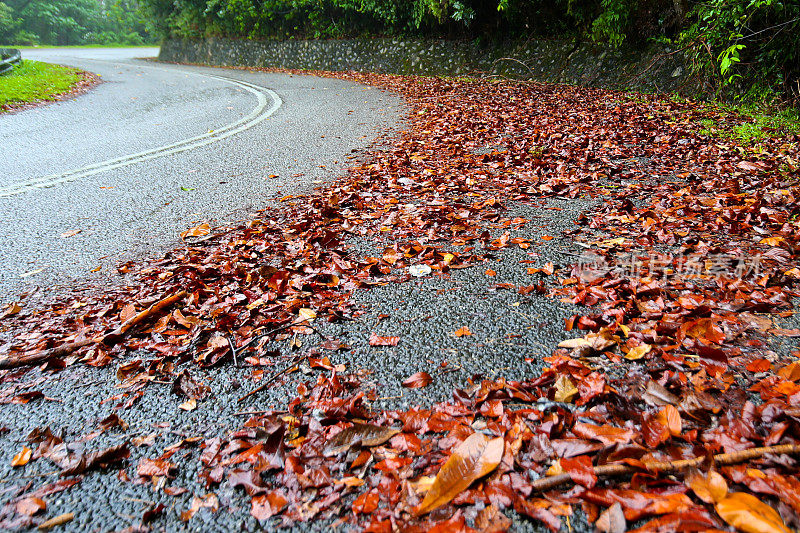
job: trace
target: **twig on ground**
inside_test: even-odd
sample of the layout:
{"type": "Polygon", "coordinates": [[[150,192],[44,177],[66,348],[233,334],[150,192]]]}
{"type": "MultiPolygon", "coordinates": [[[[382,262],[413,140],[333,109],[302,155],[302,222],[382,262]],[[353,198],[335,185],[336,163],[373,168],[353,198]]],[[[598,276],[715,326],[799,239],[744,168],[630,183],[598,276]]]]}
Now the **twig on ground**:
{"type": "MultiPolygon", "coordinates": [[[[767,454],[786,455],[800,453],[800,445],[794,444],[788,444],[768,447],[754,448],[737,452],[713,455],[712,462],[716,465],[730,465],[737,464],[762,457],[767,454]]],[[[699,466],[709,458],[706,457],[698,457],[693,459],[659,462],[645,462],[644,467],[650,472],[673,473],[691,467],[699,466]]],[[[556,488],[572,481],[571,475],[565,473],[547,477],[536,480],[532,483],[532,487],[535,492],[541,492],[556,488]]],[[[629,474],[640,471],[642,469],[625,464],[598,465],[594,470],[594,475],[599,476],[615,476],[629,474]]]]}
{"type": "Polygon", "coordinates": [[[300,364],[301,361],[307,357],[306,355],[298,355],[292,360],[291,364],[280,371],[274,374],[263,383],[255,389],[254,389],[239,399],[238,402],[241,402],[247,398],[266,388],[269,385],[283,375],[289,372],[300,364]]]}
{"type": "Polygon", "coordinates": [[[0,361],[0,369],[14,368],[42,363],[54,358],[65,357],[86,346],[102,343],[107,346],[112,346],[121,340],[133,327],[154,315],[162,311],[187,296],[187,292],[182,290],[177,293],[159,301],[127,320],[116,329],[108,334],[63,344],[52,349],[30,354],[23,354],[17,357],[6,357],[0,361]]]}

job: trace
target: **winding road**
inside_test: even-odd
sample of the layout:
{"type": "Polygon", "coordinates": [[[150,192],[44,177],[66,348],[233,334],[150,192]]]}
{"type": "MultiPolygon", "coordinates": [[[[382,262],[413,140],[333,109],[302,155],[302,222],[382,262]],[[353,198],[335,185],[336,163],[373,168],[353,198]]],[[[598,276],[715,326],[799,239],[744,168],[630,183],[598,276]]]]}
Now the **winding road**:
{"type": "Polygon", "coordinates": [[[117,277],[115,265],[126,260],[153,257],[178,243],[180,232],[204,222],[214,226],[243,220],[278,194],[298,194],[339,176],[357,150],[366,147],[382,132],[395,128],[403,110],[401,99],[370,87],[333,79],[165,64],[136,59],[157,56],[158,48],[123,49],[48,49],[24,51],[24,58],[78,67],[102,76],[103,84],[76,98],[0,117],[0,145],[4,156],[0,176],[0,305],[35,293],[39,299],[76,285],[109,283],[117,277]]]}

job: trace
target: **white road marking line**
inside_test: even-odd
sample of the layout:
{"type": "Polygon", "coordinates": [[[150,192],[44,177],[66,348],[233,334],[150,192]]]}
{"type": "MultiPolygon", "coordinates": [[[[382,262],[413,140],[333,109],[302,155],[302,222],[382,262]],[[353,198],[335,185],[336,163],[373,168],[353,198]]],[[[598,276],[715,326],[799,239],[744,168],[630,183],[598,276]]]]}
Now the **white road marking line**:
{"type": "MultiPolygon", "coordinates": [[[[149,160],[205,146],[249,129],[275,113],[283,103],[279,95],[270,89],[227,77],[190,72],[190,74],[208,77],[227,83],[237,85],[255,95],[258,100],[258,104],[251,113],[238,121],[217,130],[181,141],[149,150],[89,165],[59,174],[29,179],[0,188],[0,198],[9,197],[40,188],[46,188],[103,172],[149,160]],[[272,105],[268,107],[268,99],[272,99],[272,105]]],[[[164,70],[170,69],[141,65],[132,66],[164,70]]]]}

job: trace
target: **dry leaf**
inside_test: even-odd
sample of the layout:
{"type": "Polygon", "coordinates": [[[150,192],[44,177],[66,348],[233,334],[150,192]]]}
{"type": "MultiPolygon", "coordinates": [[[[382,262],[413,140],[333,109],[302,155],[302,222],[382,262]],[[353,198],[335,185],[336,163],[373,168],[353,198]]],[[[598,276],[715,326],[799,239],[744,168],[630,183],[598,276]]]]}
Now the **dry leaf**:
{"type": "Polygon", "coordinates": [[[740,531],[747,533],[791,533],[790,529],[785,526],[779,514],[771,507],[756,497],[746,493],[737,492],[731,494],[716,504],[717,513],[729,524],[740,531]]]}
{"type": "Polygon", "coordinates": [[[454,332],[455,337],[461,337],[468,336],[472,335],[472,333],[467,326],[463,326],[454,332]]]}
{"type": "Polygon", "coordinates": [[[426,372],[422,371],[414,374],[405,380],[401,386],[412,389],[420,388],[424,387],[428,385],[432,382],[432,377],[426,372]]]}
{"type": "Polygon", "coordinates": [[[625,359],[632,360],[636,360],[640,359],[652,350],[652,346],[648,344],[643,343],[633,348],[631,348],[625,356],[625,359]]]}
{"type": "Polygon", "coordinates": [[[556,379],[555,386],[555,393],[554,400],[558,402],[569,403],[579,392],[573,382],[565,375],[561,375],[556,379]]]}
{"type": "Polygon", "coordinates": [[[371,424],[363,424],[357,423],[335,435],[326,445],[324,451],[325,455],[330,456],[349,450],[352,446],[359,445],[368,447],[379,446],[401,431],[400,429],[388,427],[384,427],[371,424]]]}
{"type": "Polygon", "coordinates": [[[625,533],[627,530],[627,526],[623,511],[619,502],[616,502],[601,513],[594,525],[598,532],[603,533],[625,533]]]}
{"type": "Polygon", "coordinates": [[[30,460],[32,453],[31,449],[27,447],[23,447],[21,451],[16,454],[12,459],[11,464],[12,467],[18,467],[26,465],[30,460]]]}
{"type": "Polygon", "coordinates": [[[378,336],[376,333],[372,332],[369,339],[369,344],[372,346],[395,346],[399,343],[400,337],[398,336],[378,336]]]}
{"type": "Polygon", "coordinates": [[[682,422],[680,414],[677,408],[672,405],[666,405],[656,414],[656,420],[662,425],[667,428],[673,437],[681,435],[682,430],[682,422]]]}
{"type": "Polygon", "coordinates": [[[300,308],[298,312],[298,318],[304,321],[313,321],[317,316],[316,312],[312,309],[308,308],[300,308]]]}
{"type": "Polygon", "coordinates": [[[82,230],[78,229],[76,230],[72,230],[65,232],[61,234],[61,238],[68,238],[76,235],[80,233],[81,233],[82,230]]]}
{"type": "Polygon", "coordinates": [[[492,472],[501,461],[504,450],[504,439],[500,437],[492,439],[481,433],[474,433],[457,446],[453,453],[438,472],[432,486],[419,506],[414,509],[414,514],[418,516],[427,513],[448,503],[476,480],[492,472]]]}
{"type": "Polygon", "coordinates": [[[210,234],[210,225],[206,223],[200,225],[190,229],[186,230],[180,234],[181,238],[185,239],[188,237],[201,237],[210,234]]]}
{"type": "Polygon", "coordinates": [[[65,514],[58,515],[43,522],[38,526],[38,530],[42,531],[46,531],[55,527],[68,523],[74,519],[74,513],[63,513],[65,514]]]}
{"type": "Polygon", "coordinates": [[[728,494],[728,487],[726,481],[720,474],[715,471],[710,471],[705,475],[695,469],[687,475],[686,482],[698,498],[706,503],[713,504],[718,502],[726,498],[728,494]]]}

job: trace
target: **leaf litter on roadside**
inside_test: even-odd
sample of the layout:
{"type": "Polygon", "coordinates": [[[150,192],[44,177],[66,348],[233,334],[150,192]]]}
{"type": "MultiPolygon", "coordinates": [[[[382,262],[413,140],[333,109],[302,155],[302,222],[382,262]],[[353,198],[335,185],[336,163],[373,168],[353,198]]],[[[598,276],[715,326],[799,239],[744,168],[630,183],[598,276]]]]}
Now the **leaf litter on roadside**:
{"type": "MultiPolygon", "coordinates": [[[[752,150],[705,134],[701,121],[716,112],[693,102],[555,85],[350,74],[335,75],[395,91],[410,102],[410,128],[392,146],[351,169],[346,178],[309,195],[287,197],[246,225],[213,232],[206,223],[183,232],[186,245],[140,271],[137,286],[112,288],[90,302],[60,301],[48,313],[22,308],[3,314],[4,325],[24,333],[6,344],[0,365],[11,366],[15,358],[54,354],[36,362],[52,372],[78,360],[103,367],[135,350],[147,350],[156,358],[123,363],[117,370],[129,409],[151,380],[168,381],[179,396],[196,401],[213,392],[192,377],[185,365],[265,364],[261,338],[281,338],[300,348],[304,337],[318,334],[310,322],[358,317],[348,297],[353,291],[483,264],[504,248],[543,246],[533,239],[512,238],[506,227],[526,225],[505,215],[513,202],[542,207],[544,198],[596,198],[596,205],[575,220],[575,228],[562,236],[588,250],[572,264],[549,264],[527,270],[551,281],[517,289],[523,296],[545,295],[584,307],[565,327],[581,335],[554,347],[545,369],[528,380],[474,378],[448,402],[402,411],[369,409],[376,394],[333,362],[310,365],[323,372],[299,389],[287,410],[253,415],[239,430],[199,441],[201,476],[210,492],[196,496],[180,517],[188,522],[201,508],[214,512],[222,505],[214,492],[226,480],[252,498],[250,514],[285,526],[333,517],[370,531],[505,529],[508,508],[557,531],[578,507],[600,531],[722,529],[728,525],[743,531],[786,531],[800,527],[800,489],[796,454],[800,446],[800,350],[783,359],[771,349],[770,338],[796,339],[796,328],[775,325],[774,317],[791,317],[799,283],[800,181],[798,138],[770,138],[752,150]],[[96,338],[179,290],[188,296],[108,343],[81,344],[81,339],[96,338]],[[392,238],[370,255],[355,253],[345,245],[348,236],[392,238]],[[650,471],[647,464],[690,461],[701,470],[650,471]],[[538,493],[539,481],[564,475],[570,482],[538,493]]],[[[71,475],[125,459],[128,448],[75,454],[49,430],[37,436],[30,462],[46,456],[71,475]]],[[[1,511],[0,524],[33,523],[41,495],[26,495],[1,511]]],[[[177,465],[157,455],[138,463],[139,477],[167,478],[177,465]]],[[[42,394],[12,386],[0,393],[3,403],[41,402],[42,394]]],[[[371,333],[368,344],[377,348],[397,346],[401,338],[371,333]]],[[[422,369],[403,384],[412,388],[430,384],[432,377],[422,369]]],[[[0,381],[12,383],[21,376],[6,369],[0,381]]],[[[498,271],[483,265],[481,271],[494,280],[498,271]]],[[[453,335],[470,336],[466,326],[453,335]]]]}

